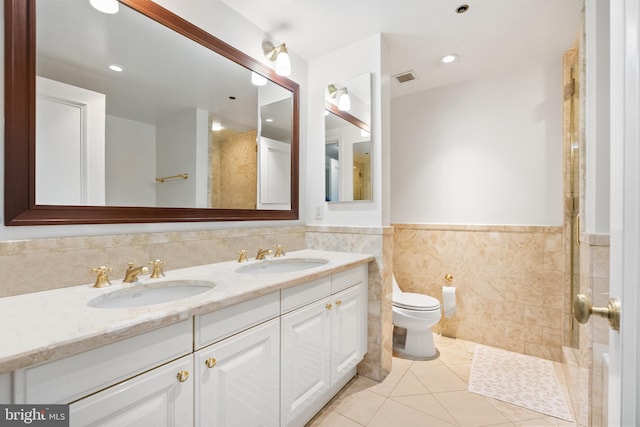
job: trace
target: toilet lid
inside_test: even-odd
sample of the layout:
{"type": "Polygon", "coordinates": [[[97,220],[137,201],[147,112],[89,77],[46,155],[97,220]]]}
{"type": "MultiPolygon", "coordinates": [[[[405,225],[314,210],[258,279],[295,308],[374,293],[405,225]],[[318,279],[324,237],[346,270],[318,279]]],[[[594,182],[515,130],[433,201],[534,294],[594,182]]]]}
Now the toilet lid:
{"type": "Polygon", "coordinates": [[[400,294],[394,294],[393,305],[400,308],[425,311],[436,310],[440,308],[439,300],[433,297],[422,294],[404,292],[400,294]]]}

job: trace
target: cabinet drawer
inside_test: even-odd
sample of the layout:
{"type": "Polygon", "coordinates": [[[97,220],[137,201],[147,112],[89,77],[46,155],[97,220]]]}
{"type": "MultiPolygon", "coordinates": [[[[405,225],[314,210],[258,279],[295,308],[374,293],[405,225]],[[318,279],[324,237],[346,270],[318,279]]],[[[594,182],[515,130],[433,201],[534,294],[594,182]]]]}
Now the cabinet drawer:
{"type": "Polygon", "coordinates": [[[68,403],[118,382],[189,353],[192,351],[192,324],[190,319],[179,323],[136,336],[59,360],[36,366],[22,369],[14,372],[15,390],[15,403],[68,403]]]}
{"type": "Polygon", "coordinates": [[[363,265],[346,271],[332,274],[332,286],[331,293],[335,293],[354,285],[364,282],[366,284],[368,280],[368,264],[363,265]]]}
{"type": "Polygon", "coordinates": [[[310,303],[319,299],[329,296],[331,291],[331,277],[324,277],[307,283],[282,290],[282,313],[288,312],[294,309],[310,303]]]}
{"type": "Polygon", "coordinates": [[[279,292],[276,291],[258,298],[195,317],[195,350],[247,329],[255,325],[270,319],[276,317],[280,314],[280,303],[279,292]]]}

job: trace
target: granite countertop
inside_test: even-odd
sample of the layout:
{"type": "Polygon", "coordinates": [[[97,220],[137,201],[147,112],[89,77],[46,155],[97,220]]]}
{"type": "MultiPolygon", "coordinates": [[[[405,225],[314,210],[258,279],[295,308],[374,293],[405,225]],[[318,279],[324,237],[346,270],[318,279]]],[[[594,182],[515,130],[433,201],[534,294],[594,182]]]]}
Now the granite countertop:
{"type": "Polygon", "coordinates": [[[252,260],[241,264],[232,261],[174,270],[165,271],[165,277],[158,279],[149,279],[147,274],[140,277],[142,284],[159,283],[172,280],[206,280],[215,283],[215,288],[194,296],[165,303],[129,308],[97,308],[88,306],[87,302],[95,297],[136,284],[123,284],[121,280],[111,280],[112,286],[98,289],[93,287],[94,283],[15,296],[0,298],[1,325],[0,330],[0,374],[81,352],[187,319],[192,316],[209,312],[273,292],[365,264],[374,260],[372,255],[311,250],[288,252],[282,260],[294,258],[322,258],[329,261],[325,264],[309,269],[290,272],[262,274],[242,274],[234,271],[240,266],[263,262],[252,260]]]}

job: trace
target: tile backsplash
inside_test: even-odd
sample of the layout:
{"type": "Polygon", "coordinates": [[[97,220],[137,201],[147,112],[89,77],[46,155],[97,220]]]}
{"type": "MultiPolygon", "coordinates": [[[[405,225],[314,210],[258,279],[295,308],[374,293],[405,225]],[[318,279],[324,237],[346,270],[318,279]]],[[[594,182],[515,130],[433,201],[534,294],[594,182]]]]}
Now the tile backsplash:
{"type": "Polygon", "coordinates": [[[133,262],[137,265],[146,265],[150,260],[159,259],[166,261],[165,271],[175,269],[236,259],[238,250],[246,249],[252,257],[259,247],[270,248],[277,244],[284,244],[288,252],[305,248],[305,226],[292,226],[287,227],[263,227],[192,231],[55,238],[21,240],[0,242],[0,297],[15,295],[89,283],[95,281],[95,275],[90,269],[103,265],[114,268],[109,277],[116,279],[122,278],[128,262],[133,262]]]}

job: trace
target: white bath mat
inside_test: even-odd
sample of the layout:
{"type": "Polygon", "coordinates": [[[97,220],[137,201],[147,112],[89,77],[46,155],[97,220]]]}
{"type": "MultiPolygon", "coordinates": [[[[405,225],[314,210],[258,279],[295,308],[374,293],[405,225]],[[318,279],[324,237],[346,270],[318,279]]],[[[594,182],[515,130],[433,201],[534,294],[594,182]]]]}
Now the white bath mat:
{"type": "Polygon", "coordinates": [[[568,421],[573,421],[572,417],[555,373],[553,362],[546,360],[477,344],[472,362],[469,384],[469,391],[496,399],[568,421]]]}

